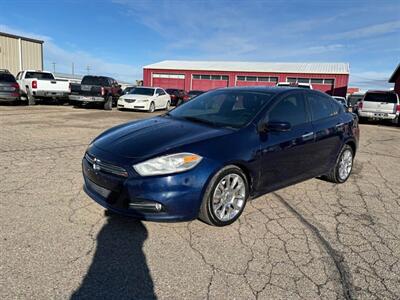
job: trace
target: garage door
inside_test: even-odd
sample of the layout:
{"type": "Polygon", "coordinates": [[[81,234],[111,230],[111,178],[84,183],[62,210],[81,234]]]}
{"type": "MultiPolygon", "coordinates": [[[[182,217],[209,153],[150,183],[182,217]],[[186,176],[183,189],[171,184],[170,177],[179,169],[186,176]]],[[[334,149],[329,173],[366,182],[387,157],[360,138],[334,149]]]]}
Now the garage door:
{"type": "Polygon", "coordinates": [[[152,86],[155,86],[165,88],[163,89],[170,88],[185,89],[185,75],[181,74],[153,74],[152,77],[152,86]]]}
{"type": "Polygon", "coordinates": [[[206,91],[217,88],[227,87],[228,85],[228,76],[222,75],[193,75],[192,82],[192,90],[199,90],[206,91]]]}

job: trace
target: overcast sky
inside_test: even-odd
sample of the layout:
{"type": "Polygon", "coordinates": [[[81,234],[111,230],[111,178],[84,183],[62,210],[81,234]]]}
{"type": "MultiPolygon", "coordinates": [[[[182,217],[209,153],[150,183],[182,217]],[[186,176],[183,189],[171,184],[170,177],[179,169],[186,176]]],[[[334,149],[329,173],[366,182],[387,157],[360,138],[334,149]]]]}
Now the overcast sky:
{"type": "Polygon", "coordinates": [[[88,64],[92,73],[108,75],[131,82],[142,77],[142,66],[165,59],[299,62],[350,62],[351,85],[363,88],[389,88],[387,80],[400,61],[400,0],[364,1],[358,0],[248,1],[131,1],[119,0],[89,1],[13,0],[10,7],[10,0],[0,0],[0,31],[40,38],[45,41],[45,68],[52,71],[55,62],[56,71],[71,73],[71,63],[75,63],[75,73],[85,74],[88,64]]]}

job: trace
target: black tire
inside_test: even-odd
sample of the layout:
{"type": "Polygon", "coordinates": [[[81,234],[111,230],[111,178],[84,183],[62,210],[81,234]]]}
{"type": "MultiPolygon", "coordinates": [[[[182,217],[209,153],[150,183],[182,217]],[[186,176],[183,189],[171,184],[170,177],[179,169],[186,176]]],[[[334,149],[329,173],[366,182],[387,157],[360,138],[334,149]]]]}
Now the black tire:
{"type": "Polygon", "coordinates": [[[153,113],[155,110],[155,106],[154,102],[151,102],[149,108],[148,112],[151,113],[153,113]]]}
{"type": "Polygon", "coordinates": [[[326,175],[322,177],[328,181],[335,183],[344,183],[350,176],[352,171],[354,158],[354,154],[353,150],[348,144],[344,145],[339,154],[336,160],[335,166],[333,167],[327,175],[326,175]],[[342,178],[339,174],[339,169],[341,160],[343,155],[346,151],[350,151],[352,156],[351,165],[351,169],[349,173],[346,178],[342,178]]]}
{"type": "Polygon", "coordinates": [[[230,225],[238,219],[242,213],[246,205],[247,201],[249,197],[249,188],[247,179],[245,175],[242,170],[238,167],[233,165],[228,165],[216,173],[211,180],[208,185],[203,197],[202,203],[199,212],[199,219],[211,225],[220,227],[230,225]],[[245,192],[244,203],[240,211],[231,219],[227,221],[223,221],[218,218],[214,212],[212,208],[212,197],[216,188],[222,179],[229,174],[235,174],[240,176],[243,180],[245,187],[245,192]]]}
{"type": "Polygon", "coordinates": [[[112,110],[113,99],[112,96],[108,96],[104,104],[104,110],[112,110]]]}

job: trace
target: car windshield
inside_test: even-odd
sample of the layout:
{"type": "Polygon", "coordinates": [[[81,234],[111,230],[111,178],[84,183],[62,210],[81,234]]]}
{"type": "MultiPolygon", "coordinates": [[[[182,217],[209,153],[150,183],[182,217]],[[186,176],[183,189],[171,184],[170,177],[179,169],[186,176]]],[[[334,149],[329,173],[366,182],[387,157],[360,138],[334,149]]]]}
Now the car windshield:
{"type": "Polygon", "coordinates": [[[25,76],[26,79],[35,78],[33,79],[46,80],[54,80],[54,76],[50,73],[38,72],[27,72],[25,76]]]}
{"type": "Polygon", "coordinates": [[[373,102],[380,102],[393,103],[397,103],[397,98],[395,94],[393,93],[367,93],[365,96],[364,101],[373,102]]]}
{"type": "Polygon", "coordinates": [[[253,91],[220,90],[200,95],[191,101],[184,104],[171,111],[168,115],[173,117],[185,119],[193,122],[204,123],[214,126],[221,127],[230,127],[239,128],[244,126],[252,120],[270,100],[274,94],[273,93],[253,91]]]}
{"type": "Polygon", "coordinates": [[[12,74],[4,73],[0,73],[0,82],[15,83],[16,81],[13,75],[12,74]]]}
{"type": "Polygon", "coordinates": [[[134,88],[128,93],[131,94],[135,94],[142,95],[153,96],[154,94],[154,89],[152,88],[134,88]]]}

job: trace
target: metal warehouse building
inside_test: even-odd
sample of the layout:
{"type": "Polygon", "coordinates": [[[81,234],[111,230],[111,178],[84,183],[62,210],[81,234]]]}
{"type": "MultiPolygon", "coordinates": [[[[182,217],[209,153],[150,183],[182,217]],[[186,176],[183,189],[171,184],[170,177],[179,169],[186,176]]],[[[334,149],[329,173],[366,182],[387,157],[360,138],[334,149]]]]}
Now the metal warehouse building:
{"type": "Polygon", "coordinates": [[[15,75],[21,70],[27,69],[42,70],[43,68],[43,41],[11,34],[0,32],[0,69],[7,69],[15,75]]]}
{"type": "Polygon", "coordinates": [[[308,83],[312,84],[313,88],[330,94],[345,97],[346,95],[349,77],[349,65],[346,63],[286,63],[264,62],[239,62],[217,61],[175,61],[169,60],[149,65],[143,67],[143,78],[145,86],[159,86],[165,88],[177,88],[187,90],[202,90],[204,91],[216,88],[236,86],[274,86],[279,82],[291,82],[308,83]]]}

